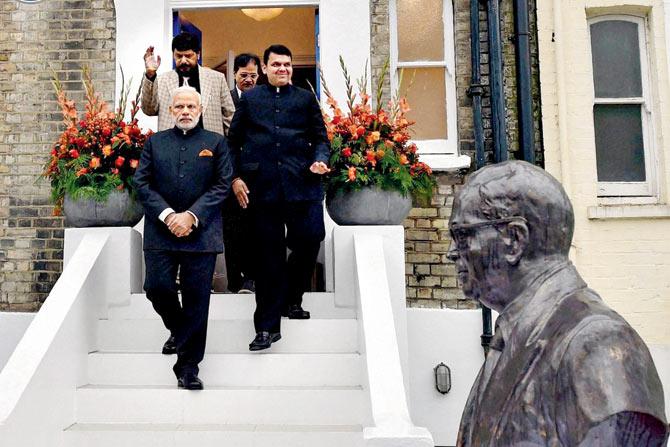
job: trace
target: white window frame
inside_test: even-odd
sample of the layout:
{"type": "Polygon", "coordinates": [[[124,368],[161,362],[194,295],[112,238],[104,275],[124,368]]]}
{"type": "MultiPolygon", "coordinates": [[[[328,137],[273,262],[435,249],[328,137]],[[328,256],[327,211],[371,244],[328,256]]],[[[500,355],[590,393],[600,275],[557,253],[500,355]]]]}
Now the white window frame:
{"type": "Polygon", "coordinates": [[[598,197],[606,198],[627,197],[635,197],[646,198],[656,196],[658,189],[656,175],[656,148],[653,124],[653,105],[651,99],[651,87],[649,66],[648,31],[648,25],[646,17],[632,15],[609,14],[592,17],[588,20],[589,50],[592,56],[591,35],[591,26],[596,23],[608,21],[624,21],[634,23],[638,26],[638,34],[642,92],[642,97],[620,98],[596,98],[595,93],[595,79],[594,88],[593,106],[600,104],[635,104],[641,106],[641,119],[644,150],[646,182],[598,182],[598,197]]]}
{"type": "Polygon", "coordinates": [[[397,91],[399,80],[398,70],[416,68],[445,68],[445,103],[447,122],[447,139],[414,140],[422,160],[427,163],[435,170],[449,170],[470,167],[470,157],[459,154],[458,145],[457,108],[454,35],[453,22],[453,5],[451,0],[443,0],[443,21],[444,59],[440,61],[422,61],[398,62],[397,0],[390,0],[389,7],[390,61],[390,84],[393,92],[397,91]]]}

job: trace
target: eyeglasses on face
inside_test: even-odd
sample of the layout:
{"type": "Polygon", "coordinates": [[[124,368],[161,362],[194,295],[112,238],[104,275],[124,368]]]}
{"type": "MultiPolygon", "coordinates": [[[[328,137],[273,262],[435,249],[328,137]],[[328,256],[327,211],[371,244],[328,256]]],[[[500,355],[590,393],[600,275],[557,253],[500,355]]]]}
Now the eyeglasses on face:
{"type": "Polygon", "coordinates": [[[456,243],[457,248],[463,248],[466,244],[468,237],[472,235],[477,229],[509,223],[515,221],[521,221],[525,223],[528,221],[524,217],[520,216],[510,216],[502,218],[489,220],[467,224],[451,224],[449,227],[450,233],[452,238],[456,243]]]}
{"type": "Polygon", "coordinates": [[[258,78],[259,76],[258,74],[246,73],[239,73],[238,76],[243,79],[247,79],[248,78],[254,80],[258,78]]]}

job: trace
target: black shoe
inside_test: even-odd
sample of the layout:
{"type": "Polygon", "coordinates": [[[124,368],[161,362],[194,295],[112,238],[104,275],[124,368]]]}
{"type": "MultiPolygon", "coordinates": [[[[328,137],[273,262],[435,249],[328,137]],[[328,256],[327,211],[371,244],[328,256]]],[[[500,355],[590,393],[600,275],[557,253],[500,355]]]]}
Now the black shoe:
{"type": "Polygon", "coordinates": [[[270,348],[271,344],[281,339],[281,333],[271,333],[266,331],[262,331],[257,333],[255,338],[249,345],[249,351],[257,351],[265,349],[270,348]]]}
{"type": "Polygon", "coordinates": [[[282,312],[282,316],[287,317],[290,319],[310,319],[310,312],[305,310],[299,305],[291,305],[282,312]]]}
{"type": "Polygon", "coordinates": [[[181,388],[189,390],[203,390],[203,382],[198,378],[197,374],[191,372],[187,372],[183,374],[178,378],[178,388],[181,388]]]}
{"type": "Polygon", "coordinates": [[[250,294],[255,293],[255,282],[252,280],[248,279],[243,282],[242,286],[237,293],[244,294],[250,294]]]}
{"type": "Polygon", "coordinates": [[[162,349],[162,354],[163,354],[167,355],[176,354],[177,350],[177,349],[174,336],[170,335],[170,336],[164,344],[163,348],[162,349]]]}

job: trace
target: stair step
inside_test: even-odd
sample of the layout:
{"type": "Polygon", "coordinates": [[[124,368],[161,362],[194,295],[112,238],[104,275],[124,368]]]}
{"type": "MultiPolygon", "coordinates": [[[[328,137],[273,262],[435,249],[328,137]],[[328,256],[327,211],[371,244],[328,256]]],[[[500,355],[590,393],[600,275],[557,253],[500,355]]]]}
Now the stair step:
{"type": "Polygon", "coordinates": [[[266,425],[160,424],[94,424],[76,423],[64,432],[65,447],[186,447],[190,446],[207,447],[323,447],[363,447],[364,443],[361,425],[266,425]]]}
{"type": "MultiPolygon", "coordinates": [[[[213,320],[232,319],[247,319],[251,318],[255,309],[255,294],[231,294],[213,293],[211,297],[209,319],[213,320]]],[[[323,292],[305,293],[303,300],[303,307],[311,312],[313,318],[323,319],[328,318],[356,318],[356,310],[348,308],[337,308],[334,304],[334,294],[323,292]]],[[[108,310],[108,319],[155,319],[159,318],[145,294],[132,294],[128,306],[114,307],[108,310]]]]}
{"type": "MultiPolygon", "coordinates": [[[[358,321],[351,319],[324,319],[294,320],[282,319],[282,339],[272,345],[268,352],[279,353],[358,353],[358,321]]],[[[159,352],[169,334],[160,320],[98,320],[97,350],[117,352],[159,352]]],[[[249,353],[248,346],[255,334],[251,320],[215,320],[209,322],[206,353],[249,353]]]]}
{"type": "MultiPolygon", "coordinates": [[[[361,356],[357,354],[279,354],[262,351],[257,353],[237,354],[208,354],[200,365],[200,376],[206,385],[221,386],[281,386],[354,386],[361,385],[361,356]]],[[[168,356],[156,353],[105,353],[97,352],[89,355],[88,360],[89,383],[93,384],[110,385],[174,385],[176,380],[171,368],[176,360],[176,356],[168,356]]]]}
{"type": "Polygon", "coordinates": [[[170,424],[222,424],[313,425],[366,425],[368,412],[365,393],[361,387],[214,387],[205,385],[207,389],[200,391],[190,391],[179,389],[174,385],[169,387],[153,386],[107,386],[87,385],[78,389],[76,393],[76,422],[81,423],[147,423],[170,424]]]}

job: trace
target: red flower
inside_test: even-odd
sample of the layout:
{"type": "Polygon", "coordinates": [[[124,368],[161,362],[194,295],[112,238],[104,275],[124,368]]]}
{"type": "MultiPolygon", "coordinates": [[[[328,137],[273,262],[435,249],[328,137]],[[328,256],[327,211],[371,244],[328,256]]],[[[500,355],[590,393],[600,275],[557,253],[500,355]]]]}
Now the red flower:
{"type": "Polygon", "coordinates": [[[352,151],[350,147],[345,147],[341,152],[344,157],[351,157],[352,153],[352,151]]]}
{"type": "Polygon", "coordinates": [[[111,134],[111,129],[108,127],[104,127],[102,130],[102,135],[106,137],[109,137],[111,134]]]}
{"type": "Polygon", "coordinates": [[[112,168],[110,171],[111,173],[117,175],[115,174],[119,174],[119,170],[116,168],[112,168]]]}
{"type": "Polygon", "coordinates": [[[75,149],[72,149],[68,151],[69,156],[74,159],[78,158],[80,156],[79,152],[75,149]]]}
{"type": "Polygon", "coordinates": [[[114,163],[117,168],[121,168],[123,165],[125,161],[125,158],[121,156],[119,156],[115,161],[115,163],[114,163]]]}

